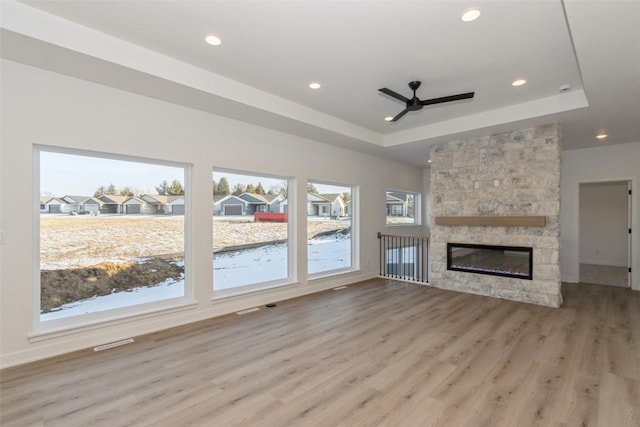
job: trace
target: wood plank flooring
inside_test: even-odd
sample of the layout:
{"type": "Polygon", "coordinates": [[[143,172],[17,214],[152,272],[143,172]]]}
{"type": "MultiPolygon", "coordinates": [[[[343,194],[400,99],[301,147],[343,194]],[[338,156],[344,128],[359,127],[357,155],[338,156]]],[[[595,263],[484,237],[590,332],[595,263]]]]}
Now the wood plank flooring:
{"type": "Polygon", "coordinates": [[[563,285],[564,306],[554,309],[378,279],[345,288],[281,302],[276,306],[240,316],[235,314],[138,338],[133,344],[97,353],[86,351],[1,371],[0,426],[390,426],[640,426],[640,293],[626,289],[588,285],[563,285]]]}

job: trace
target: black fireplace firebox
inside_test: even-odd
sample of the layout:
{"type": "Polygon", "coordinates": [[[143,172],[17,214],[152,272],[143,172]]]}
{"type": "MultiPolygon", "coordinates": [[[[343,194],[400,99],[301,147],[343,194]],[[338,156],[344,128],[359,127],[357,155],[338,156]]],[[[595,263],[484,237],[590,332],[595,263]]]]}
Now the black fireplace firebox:
{"type": "Polygon", "coordinates": [[[447,269],[450,270],[492,275],[518,278],[532,280],[533,262],[533,249],[529,247],[503,246],[484,245],[457,243],[447,243],[447,269]]]}

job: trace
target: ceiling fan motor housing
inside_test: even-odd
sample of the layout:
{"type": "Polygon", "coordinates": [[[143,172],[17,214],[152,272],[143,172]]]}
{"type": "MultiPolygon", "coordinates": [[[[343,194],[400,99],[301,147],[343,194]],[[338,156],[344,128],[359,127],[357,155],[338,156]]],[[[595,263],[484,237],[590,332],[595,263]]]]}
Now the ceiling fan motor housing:
{"type": "Polygon", "coordinates": [[[420,81],[413,81],[408,84],[410,88],[413,92],[413,97],[406,102],[406,108],[410,111],[417,111],[422,109],[423,105],[420,104],[420,100],[416,94],[416,90],[420,87],[421,83],[420,81]]]}
{"type": "Polygon", "coordinates": [[[420,87],[421,83],[421,81],[413,81],[408,84],[411,90],[415,91],[414,92],[420,87]]]}

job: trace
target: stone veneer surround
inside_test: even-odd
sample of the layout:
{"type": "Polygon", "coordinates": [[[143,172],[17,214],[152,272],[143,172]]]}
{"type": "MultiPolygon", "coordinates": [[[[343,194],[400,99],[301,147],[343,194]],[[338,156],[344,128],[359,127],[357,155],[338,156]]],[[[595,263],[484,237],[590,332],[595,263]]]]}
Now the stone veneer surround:
{"type": "Polygon", "coordinates": [[[560,172],[561,162],[560,130],[557,126],[551,125],[436,145],[431,148],[431,213],[430,284],[436,287],[555,307],[559,307],[562,302],[559,255],[560,172]],[[533,280],[493,276],[446,270],[446,242],[533,247],[533,280]],[[505,215],[542,215],[547,217],[547,225],[543,227],[444,226],[435,224],[435,216],[500,216],[505,215]]]}

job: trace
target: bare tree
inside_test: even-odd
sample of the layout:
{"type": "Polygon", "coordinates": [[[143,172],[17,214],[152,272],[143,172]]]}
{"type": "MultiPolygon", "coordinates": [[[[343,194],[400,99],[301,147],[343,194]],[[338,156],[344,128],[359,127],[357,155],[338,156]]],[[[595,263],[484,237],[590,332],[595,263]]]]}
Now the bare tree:
{"type": "Polygon", "coordinates": [[[120,195],[123,196],[133,196],[135,195],[134,191],[131,187],[127,186],[126,186],[120,190],[120,195]]]}

